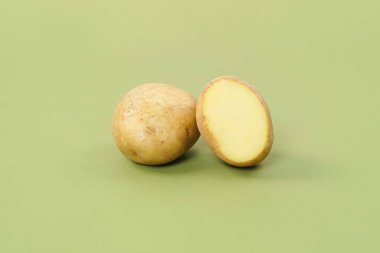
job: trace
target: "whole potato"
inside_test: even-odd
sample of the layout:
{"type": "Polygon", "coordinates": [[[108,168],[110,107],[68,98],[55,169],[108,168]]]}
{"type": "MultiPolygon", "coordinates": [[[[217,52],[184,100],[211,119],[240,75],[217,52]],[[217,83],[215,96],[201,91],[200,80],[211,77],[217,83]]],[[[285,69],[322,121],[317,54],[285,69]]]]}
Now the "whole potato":
{"type": "Polygon", "coordinates": [[[121,152],[127,157],[137,163],[149,165],[156,165],[168,163],[176,159],[182,155],[194,145],[200,135],[196,123],[196,100],[192,95],[183,90],[168,84],[152,83],[138,86],[127,93],[121,100],[117,106],[113,116],[112,129],[113,135],[116,143],[121,152]]]}

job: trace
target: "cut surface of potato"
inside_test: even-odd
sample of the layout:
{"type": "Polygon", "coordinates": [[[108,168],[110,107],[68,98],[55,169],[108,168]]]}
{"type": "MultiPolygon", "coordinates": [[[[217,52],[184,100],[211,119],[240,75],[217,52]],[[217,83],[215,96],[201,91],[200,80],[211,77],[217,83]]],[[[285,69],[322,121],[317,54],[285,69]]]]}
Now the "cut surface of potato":
{"type": "Polygon", "coordinates": [[[206,142],[218,157],[227,163],[236,166],[243,167],[255,165],[263,160],[267,155],[271,148],[273,140],[273,131],[270,113],[268,108],[265,102],[259,93],[250,85],[245,82],[233,77],[220,77],[210,82],[201,94],[197,107],[197,123],[201,133],[206,142]]]}

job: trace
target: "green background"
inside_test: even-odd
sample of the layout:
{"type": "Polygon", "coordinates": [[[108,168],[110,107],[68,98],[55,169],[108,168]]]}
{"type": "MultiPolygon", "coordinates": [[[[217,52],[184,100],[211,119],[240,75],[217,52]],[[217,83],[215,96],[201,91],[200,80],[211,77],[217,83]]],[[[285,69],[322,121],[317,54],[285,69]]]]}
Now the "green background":
{"type": "Polygon", "coordinates": [[[0,253],[69,252],[293,252],[378,252],[380,228],[380,167],[377,161],[379,154],[379,123],[380,1],[307,1],[295,0],[215,1],[59,0],[13,0],[0,2],[0,253]],[[148,82],[163,82],[177,85],[197,96],[209,80],[224,74],[235,75],[253,83],[266,99],[271,109],[275,130],[275,143],[271,154],[263,164],[253,169],[243,170],[229,167],[215,158],[202,140],[183,158],[169,166],[151,167],[137,165],[124,158],[114,145],[111,133],[111,115],[121,96],[134,86],[148,82]]]}

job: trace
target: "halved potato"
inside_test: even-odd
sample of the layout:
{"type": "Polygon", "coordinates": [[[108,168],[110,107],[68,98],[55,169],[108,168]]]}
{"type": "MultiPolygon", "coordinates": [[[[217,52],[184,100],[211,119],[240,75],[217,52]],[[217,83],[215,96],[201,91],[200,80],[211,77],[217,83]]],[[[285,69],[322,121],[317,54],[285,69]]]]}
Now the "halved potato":
{"type": "Polygon", "coordinates": [[[229,164],[240,167],[246,167],[255,165],[265,159],[271,149],[273,141],[273,128],[270,113],[267,105],[262,97],[254,87],[245,82],[234,77],[227,76],[223,76],[211,81],[202,92],[197,105],[196,114],[197,124],[199,129],[207,144],[220,159],[229,164]]]}

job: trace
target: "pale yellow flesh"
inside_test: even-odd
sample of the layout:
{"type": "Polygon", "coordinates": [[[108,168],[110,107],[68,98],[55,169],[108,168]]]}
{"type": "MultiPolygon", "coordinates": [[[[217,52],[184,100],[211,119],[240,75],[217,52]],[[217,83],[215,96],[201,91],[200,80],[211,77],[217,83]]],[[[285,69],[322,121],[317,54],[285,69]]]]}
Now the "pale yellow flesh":
{"type": "Polygon", "coordinates": [[[219,147],[220,152],[229,160],[239,163],[243,163],[251,160],[261,154],[265,148],[268,141],[268,132],[270,127],[268,121],[266,112],[260,100],[252,90],[246,86],[241,84],[236,81],[222,79],[210,87],[204,98],[203,114],[207,123],[207,127],[219,147]]]}

